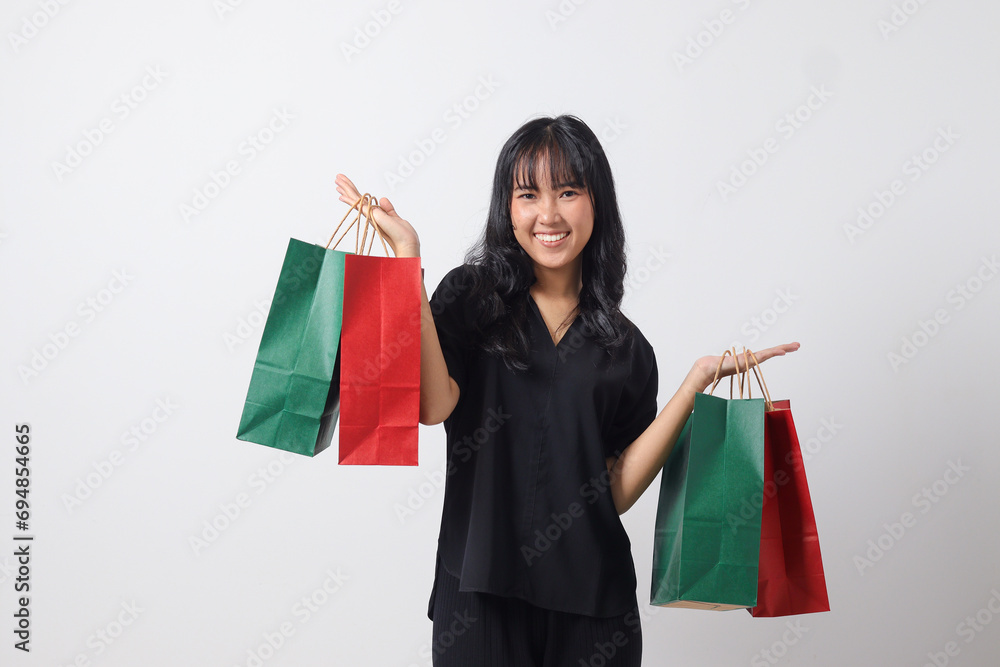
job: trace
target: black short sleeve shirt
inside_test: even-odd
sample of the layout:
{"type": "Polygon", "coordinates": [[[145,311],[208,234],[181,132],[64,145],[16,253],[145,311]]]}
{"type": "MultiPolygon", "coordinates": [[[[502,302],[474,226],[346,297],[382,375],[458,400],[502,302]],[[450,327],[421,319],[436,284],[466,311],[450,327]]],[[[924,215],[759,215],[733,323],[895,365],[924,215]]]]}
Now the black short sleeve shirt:
{"type": "MultiPolygon", "coordinates": [[[[472,284],[465,264],[448,272],[429,301],[449,373],[461,389],[458,404],[444,423],[447,443],[446,487],[438,548],[438,565],[460,580],[460,591],[480,591],[520,598],[542,608],[599,617],[618,615],[636,607],[636,580],[629,540],[612,500],[605,457],[620,454],[656,417],[658,380],[654,351],[637,327],[628,344],[612,357],[591,338],[578,317],[555,345],[536,304],[529,293],[530,368],[520,374],[508,370],[503,361],[471,346],[473,306],[464,298],[472,284]]],[[[434,596],[432,592],[427,615],[432,618],[434,596]]]]}

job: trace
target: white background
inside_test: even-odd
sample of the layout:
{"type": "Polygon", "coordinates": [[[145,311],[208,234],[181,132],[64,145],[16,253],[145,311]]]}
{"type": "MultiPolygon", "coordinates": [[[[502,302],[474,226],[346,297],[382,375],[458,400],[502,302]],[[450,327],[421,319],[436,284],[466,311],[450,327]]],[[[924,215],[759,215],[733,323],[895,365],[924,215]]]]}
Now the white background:
{"type": "Polygon", "coordinates": [[[800,638],[780,619],[647,606],[658,479],[623,520],[633,543],[646,665],[926,665],[993,665],[1000,650],[998,551],[997,351],[1000,233],[995,210],[1000,7],[984,0],[892,4],[891,0],[690,2],[400,2],[331,3],[248,0],[226,10],[211,0],[159,2],[6,0],[0,20],[0,281],[2,285],[0,445],[0,664],[243,665],[286,622],[294,631],[264,665],[429,665],[430,622],[426,617],[443,491],[433,480],[444,464],[444,427],[420,427],[420,467],[338,467],[335,449],[309,460],[234,438],[266,313],[289,236],[323,244],[345,211],[332,182],[343,171],[363,190],[388,197],[419,232],[429,293],[482,230],[497,151],[519,125],[538,114],[576,113],[600,136],[613,166],[630,247],[630,285],[624,308],[657,350],[662,408],[696,358],[742,342],[755,349],[796,339],[802,350],[763,366],[774,398],[791,398],[815,506],[833,612],[798,617],[800,638]],[[32,426],[32,653],[14,651],[14,424],[32,426]],[[342,583],[306,620],[294,610],[339,570],[342,583]],[[857,225],[859,206],[878,212],[895,179],[900,193],[865,229],[857,225]],[[231,159],[240,169],[223,188],[206,188],[231,159]],[[777,147],[762,165],[742,164],[770,138],[777,147]],[[228,526],[199,549],[191,545],[211,521],[228,526]],[[183,215],[197,192],[214,194],[196,215],[183,215]],[[265,133],[277,111],[295,116],[278,133],[265,133]],[[257,134],[270,141],[250,159],[243,142],[257,134]],[[251,501],[232,521],[223,515],[242,493],[251,501]],[[177,405],[163,422],[152,421],[158,400],[177,405]],[[149,431],[133,450],[121,438],[132,428],[149,431]],[[119,635],[124,603],[142,609],[119,635]],[[400,161],[419,163],[399,183],[400,161]],[[269,466],[280,473],[264,484],[257,472],[269,466]],[[934,162],[913,172],[914,155],[934,162]],[[86,299],[105,300],[89,317],[86,299]],[[978,612],[982,626],[959,625],[978,612]],[[909,511],[910,526],[890,530],[909,511]]]}

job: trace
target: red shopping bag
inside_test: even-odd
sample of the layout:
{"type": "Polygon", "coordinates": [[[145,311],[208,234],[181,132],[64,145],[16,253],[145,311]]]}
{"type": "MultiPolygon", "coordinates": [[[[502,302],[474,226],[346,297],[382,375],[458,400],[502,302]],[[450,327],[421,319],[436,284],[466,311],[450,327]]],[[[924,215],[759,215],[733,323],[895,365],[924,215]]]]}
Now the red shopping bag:
{"type": "Polygon", "coordinates": [[[748,609],[754,617],[770,617],[829,611],[829,603],[817,529],[799,444],[788,399],[773,402],[773,409],[765,412],[765,454],[764,469],[765,489],[762,512],[757,605],[748,609]]]}
{"type": "Polygon", "coordinates": [[[340,349],[340,381],[339,464],[394,465],[417,465],[420,386],[420,328],[421,282],[420,258],[400,258],[348,254],[345,260],[343,319],[340,349]]]}

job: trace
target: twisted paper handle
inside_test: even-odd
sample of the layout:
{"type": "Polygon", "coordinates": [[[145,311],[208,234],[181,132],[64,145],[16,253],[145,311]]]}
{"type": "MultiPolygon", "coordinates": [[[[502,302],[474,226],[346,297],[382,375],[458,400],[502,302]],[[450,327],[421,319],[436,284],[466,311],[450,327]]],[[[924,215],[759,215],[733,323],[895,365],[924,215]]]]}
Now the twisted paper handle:
{"type": "Polygon", "coordinates": [[[726,356],[732,355],[736,364],[736,372],[730,376],[730,398],[733,398],[733,377],[738,375],[739,398],[743,399],[743,380],[746,375],[746,382],[748,398],[752,398],[751,384],[749,378],[749,374],[752,370],[764,395],[765,401],[765,410],[770,411],[774,409],[766,384],[763,379],[762,372],[758,370],[759,363],[755,355],[751,350],[744,348],[743,355],[745,368],[741,370],[739,356],[734,347],[723,353],[718,363],[713,382],[708,393],[712,394],[720,380],[719,375],[723,363],[726,356]],[[753,359],[753,366],[749,361],[748,356],[753,359]]]}
{"type": "MultiPolygon", "coordinates": [[[[773,402],[770,397],[766,382],[764,381],[762,371],[759,370],[759,363],[754,353],[750,350],[746,350],[753,359],[754,365],[751,367],[764,394],[765,402],[765,409],[768,411],[774,410],[773,402]]],[[[749,377],[748,379],[748,386],[749,384],[749,377]]]]}
{"type": "Polygon", "coordinates": [[[372,215],[372,208],[378,208],[384,211],[377,203],[378,199],[366,192],[357,200],[345,214],[326,245],[329,250],[338,231],[352,211],[357,209],[357,214],[334,244],[331,249],[336,249],[340,242],[350,229],[357,223],[355,243],[355,254],[369,255],[377,232],[388,258],[390,253],[381,230],[372,215]],[[368,233],[368,226],[373,226],[375,231],[372,235],[372,239],[368,246],[367,251],[363,252],[368,233]],[[360,236],[360,221],[363,216],[365,220],[364,236],[360,236]],[[367,204],[367,214],[363,213],[367,204]]]}

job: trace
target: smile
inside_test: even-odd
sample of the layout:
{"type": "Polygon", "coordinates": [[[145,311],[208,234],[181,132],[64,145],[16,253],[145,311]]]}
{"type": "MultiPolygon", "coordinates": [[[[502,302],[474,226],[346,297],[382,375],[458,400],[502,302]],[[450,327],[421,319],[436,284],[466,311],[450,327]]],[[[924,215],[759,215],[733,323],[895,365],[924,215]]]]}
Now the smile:
{"type": "Polygon", "coordinates": [[[558,234],[534,234],[535,238],[539,240],[544,246],[553,247],[561,243],[561,241],[569,235],[569,232],[563,232],[558,234]]]}

